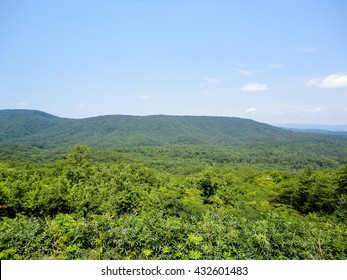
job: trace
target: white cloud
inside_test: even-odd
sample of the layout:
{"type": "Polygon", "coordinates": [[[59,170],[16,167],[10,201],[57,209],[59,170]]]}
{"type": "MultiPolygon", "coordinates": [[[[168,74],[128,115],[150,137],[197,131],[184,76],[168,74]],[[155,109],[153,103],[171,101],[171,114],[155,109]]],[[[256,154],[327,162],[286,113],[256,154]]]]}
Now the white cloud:
{"type": "Polygon", "coordinates": [[[271,63],[270,68],[274,69],[278,69],[282,68],[282,65],[280,64],[272,64],[271,63]]]}
{"type": "Polygon", "coordinates": [[[205,84],[204,83],[200,83],[199,86],[199,88],[205,88],[205,84]]]}
{"type": "Polygon", "coordinates": [[[318,78],[310,80],[307,84],[307,86],[311,87],[315,87],[328,89],[347,88],[347,75],[341,75],[333,74],[323,78],[318,78]]]}
{"type": "Polygon", "coordinates": [[[296,44],[280,50],[279,49],[278,53],[290,52],[295,51],[301,53],[313,53],[317,50],[315,48],[311,47],[304,47],[300,44],[296,44]]]}
{"type": "Polygon", "coordinates": [[[245,110],[245,112],[250,113],[254,113],[258,110],[257,109],[252,107],[253,108],[249,108],[245,110]]]}
{"type": "Polygon", "coordinates": [[[297,45],[293,45],[282,49],[278,51],[278,53],[282,53],[286,52],[291,51],[299,47],[301,45],[295,44],[297,45]]]}
{"type": "Polygon", "coordinates": [[[326,108],[322,107],[315,106],[317,107],[309,108],[302,108],[290,109],[286,112],[288,113],[293,114],[307,114],[322,113],[326,112],[326,108]]]}
{"type": "Polygon", "coordinates": [[[314,107],[316,108],[304,109],[304,112],[313,113],[320,113],[325,111],[325,108],[321,107],[314,107]]]}
{"type": "Polygon", "coordinates": [[[246,76],[251,75],[252,75],[252,72],[251,71],[239,68],[232,68],[231,70],[240,75],[246,76]]]}
{"type": "Polygon", "coordinates": [[[315,49],[311,47],[300,47],[295,49],[297,50],[297,51],[301,53],[311,53],[315,52],[315,49]]]}
{"type": "Polygon", "coordinates": [[[137,97],[142,100],[147,100],[151,99],[151,96],[147,95],[138,95],[137,97]]]}
{"type": "Polygon", "coordinates": [[[77,107],[81,109],[85,107],[84,106],[83,104],[78,104],[77,107]]]}
{"type": "Polygon", "coordinates": [[[242,84],[241,89],[242,91],[251,92],[253,92],[264,91],[268,89],[267,85],[262,83],[247,83],[243,85],[242,84]]]}
{"type": "Polygon", "coordinates": [[[19,107],[28,107],[28,104],[25,102],[21,102],[17,104],[19,107]]]}
{"type": "Polygon", "coordinates": [[[222,83],[222,81],[218,79],[214,78],[207,77],[203,78],[206,79],[204,80],[210,83],[217,84],[222,83]]]}
{"type": "Polygon", "coordinates": [[[209,89],[206,89],[202,91],[202,94],[208,96],[212,96],[216,94],[217,93],[213,90],[209,89]]]}

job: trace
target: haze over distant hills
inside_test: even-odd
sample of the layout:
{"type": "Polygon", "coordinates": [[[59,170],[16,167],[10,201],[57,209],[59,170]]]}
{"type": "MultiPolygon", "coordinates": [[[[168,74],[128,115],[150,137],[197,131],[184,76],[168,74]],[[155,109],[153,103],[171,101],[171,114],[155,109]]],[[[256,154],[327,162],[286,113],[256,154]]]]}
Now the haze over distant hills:
{"type": "Polygon", "coordinates": [[[330,125],[312,124],[274,124],[274,126],[282,128],[295,130],[298,131],[303,130],[301,131],[314,132],[319,132],[323,133],[330,132],[347,132],[347,125],[330,125]]]}

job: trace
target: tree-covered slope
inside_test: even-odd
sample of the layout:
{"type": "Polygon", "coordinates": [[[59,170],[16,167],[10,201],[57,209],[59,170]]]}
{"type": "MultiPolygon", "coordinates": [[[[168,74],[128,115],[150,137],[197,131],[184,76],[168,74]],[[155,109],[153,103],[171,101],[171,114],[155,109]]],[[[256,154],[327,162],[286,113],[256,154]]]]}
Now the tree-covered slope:
{"type": "Polygon", "coordinates": [[[21,110],[2,110],[0,114],[0,133],[2,142],[21,143],[43,143],[58,146],[70,144],[85,143],[97,146],[146,146],[176,144],[221,144],[226,145],[254,141],[271,141],[284,140],[293,137],[302,137],[290,132],[265,124],[246,119],[226,117],[164,116],[166,115],[147,116],[143,117],[139,116],[112,115],[81,119],[63,119],[39,111],[21,110]]]}
{"type": "Polygon", "coordinates": [[[165,116],[106,116],[82,119],[61,119],[41,111],[0,111],[0,129],[2,137],[0,141],[0,259],[138,259],[168,260],[195,259],[346,259],[347,253],[347,183],[347,166],[343,161],[347,155],[347,140],[346,136],[298,133],[239,118],[165,116]]]}
{"type": "Polygon", "coordinates": [[[256,170],[251,165],[241,168],[229,165],[208,167],[195,174],[180,176],[159,172],[142,164],[130,164],[119,161],[111,163],[95,161],[89,147],[78,146],[62,160],[40,166],[35,164],[16,165],[0,162],[0,259],[28,260],[33,259],[84,259],[123,260],[138,259],[167,260],[232,260],[236,259],[281,260],[299,260],[303,259],[318,260],[346,260],[347,256],[347,164],[337,169],[319,170],[307,169],[303,171],[290,172],[277,170],[256,170]]]}
{"type": "Polygon", "coordinates": [[[119,154],[124,158],[139,162],[150,163],[157,167],[178,166],[184,167],[188,161],[190,166],[195,166],[199,163],[208,164],[240,163],[266,165],[286,167],[297,169],[307,166],[322,167],[335,167],[342,163],[347,156],[347,137],[342,135],[328,135],[294,132],[246,119],[227,117],[188,116],[168,116],[164,115],[142,116],[111,115],[80,119],[68,119],[56,117],[43,112],[26,110],[2,110],[0,114],[0,159],[12,161],[42,161],[58,159],[76,144],[86,144],[94,149],[104,150],[104,158],[119,158],[119,154]]]}
{"type": "Polygon", "coordinates": [[[0,110],[0,141],[13,141],[17,139],[22,139],[28,136],[36,134],[50,127],[57,125],[57,124],[65,121],[67,119],[60,118],[49,114],[44,112],[33,110],[0,110]]]}

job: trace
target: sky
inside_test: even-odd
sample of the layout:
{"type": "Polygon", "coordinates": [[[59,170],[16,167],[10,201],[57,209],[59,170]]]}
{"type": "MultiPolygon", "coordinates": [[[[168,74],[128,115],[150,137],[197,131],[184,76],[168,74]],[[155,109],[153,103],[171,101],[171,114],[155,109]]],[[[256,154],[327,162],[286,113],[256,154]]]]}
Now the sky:
{"type": "Polygon", "coordinates": [[[184,0],[127,0],[44,0],[0,0],[0,109],[30,109],[41,110],[61,117],[78,118],[112,114],[145,115],[163,114],[170,115],[193,115],[241,117],[272,124],[292,123],[311,124],[347,124],[347,1],[343,0],[184,0]]]}

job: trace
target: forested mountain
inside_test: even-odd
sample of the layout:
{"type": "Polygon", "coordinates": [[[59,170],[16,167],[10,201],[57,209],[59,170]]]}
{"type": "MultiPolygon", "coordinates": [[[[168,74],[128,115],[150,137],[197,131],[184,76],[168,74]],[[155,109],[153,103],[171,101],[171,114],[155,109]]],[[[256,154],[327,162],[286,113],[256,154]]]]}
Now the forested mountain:
{"type": "Polygon", "coordinates": [[[56,117],[43,112],[26,110],[2,110],[0,114],[0,259],[222,259],[347,259],[347,166],[344,161],[347,156],[347,136],[298,133],[245,119],[220,117],[150,116],[145,117],[116,115],[81,119],[68,119],[56,117]]]}
{"type": "Polygon", "coordinates": [[[13,141],[18,140],[23,138],[37,133],[50,127],[55,126],[59,123],[63,122],[67,119],[60,118],[43,112],[34,110],[0,110],[0,142],[9,141],[13,141]]]}
{"type": "Polygon", "coordinates": [[[206,164],[225,163],[248,163],[263,165],[272,165],[297,169],[307,166],[320,167],[335,167],[341,164],[347,156],[347,137],[342,135],[329,135],[294,132],[246,119],[226,117],[188,116],[169,116],[165,115],[143,116],[112,115],[78,119],[60,118],[40,111],[24,110],[1,110],[0,115],[0,159],[33,161],[54,160],[65,154],[76,144],[85,144],[97,150],[102,158],[119,158],[120,153],[122,158],[154,165],[168,165],[181,159],[180,166],[197,164],[197,162],[206,164]]]}
{"type": "Polygon", "coordinates": [[[246,119],[223,117],[168,116],[164,115],[144,116],[111,115],[80,119],[65,119],[56,117],[43,112],[27,110],[1,110],[0,115],[0,133],[2,142],[43,143],[54,146],[59,145],[74,144],[83,142],[97,146],[138,146],[178,144],[232,144],[246,141],[277,140],[289,139],[294,134],[287,131],[265,124],[246,119]]]}
{"type": "Polygon", "coordinates": [[[40,111],[30,110],[0,110],[0,143],[38,144],[50,146],[58,146],[84,143],[99,147],[126,146],[151,146],[179,144],[205,144],[222,145],[267,143],[278,144],[296,141],[312,141],[324,139],[333,139],[328,137],[315,137],[309,134],[296,133],[252,120],[232,117],[186,116],[170,116],[164,115],[142,116],[116,115],[101,116],[81,119],[60,118],[40,111]]]}

